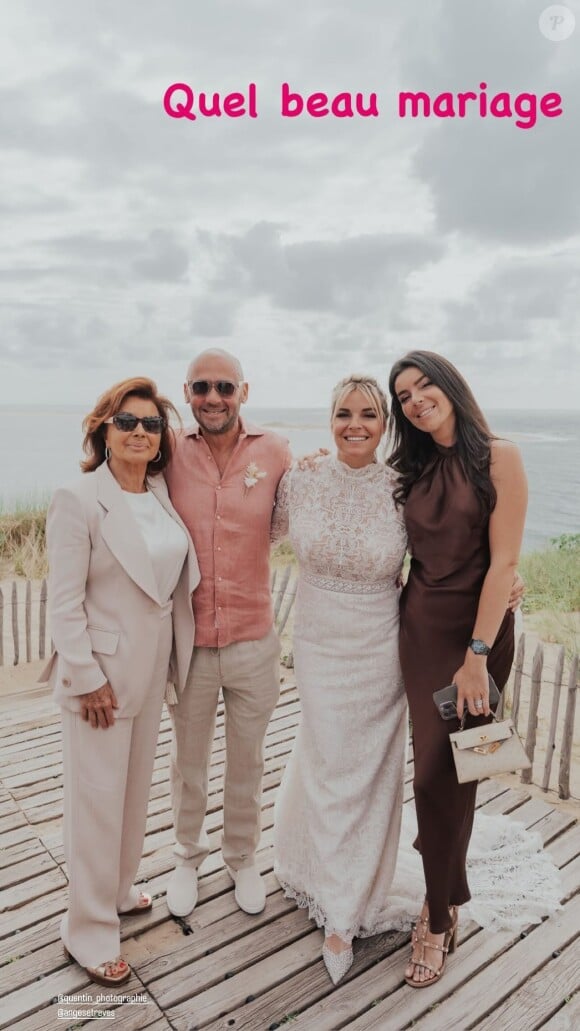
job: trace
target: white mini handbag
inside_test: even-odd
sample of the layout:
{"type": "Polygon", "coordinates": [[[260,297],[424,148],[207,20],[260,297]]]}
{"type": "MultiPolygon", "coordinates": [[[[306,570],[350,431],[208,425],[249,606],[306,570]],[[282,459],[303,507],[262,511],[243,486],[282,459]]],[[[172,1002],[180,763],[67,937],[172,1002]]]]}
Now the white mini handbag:
{"type": "Polygon", "coordinates": [[[449,735],[451,747],[459,784],[477,780],[499,774],[529,768],[531,763],[511,719],[499,720],[494,716],[495,722],[466,729],[462,729],[449,735]]]}

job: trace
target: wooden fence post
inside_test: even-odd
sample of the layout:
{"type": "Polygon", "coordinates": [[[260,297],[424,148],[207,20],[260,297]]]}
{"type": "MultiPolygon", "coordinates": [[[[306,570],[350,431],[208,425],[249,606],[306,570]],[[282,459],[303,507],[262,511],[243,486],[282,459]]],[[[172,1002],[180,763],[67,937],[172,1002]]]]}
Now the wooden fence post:
{"type": "Polygon", "coordinates": [[[525,654],[525,633],[522,633],[519,638],[517,648],[515,664],[515,670],[513,694],[511,717],[517,730],[518,724],[521,684],[525,654]]]}
{"type": "Polygon", "coordinates": [[[14,657],[13,664],[17,665],[19,661],[19,642],[18,619],[18,609],[17,586],[16,582],[13,580],[12,587],[12,595],[11,599],[12,607],[12,628],[14,651],[14,657]]]}
{"type": "Polygon", "coordinates": [[[277,593],[277,596],[274,607],[274,620],[277,621],[281,606],[292,569],[291,564],[288,564],[285,569],[279,589],[277,593]]]}
{"type": "Polygon", "coordinates": [[[31,585],[31,580],[26,580],[25,603],[25,637],[26,661],[30,662],[32,658],[31,639],[31,585]]]}
{"type": "Polygon", "coordinates": [[[521,783],[531,783],[537,731],[539,698],[542,684],[542,676],[544,657],[543,643],[539,642],[536,648],[532,664],[532,680],[525,750],[532,764],[530,768],[522,771],[521,778],[521,783]]]}
{"type": "Polygon", "coordinates": [[[574,726],[578,672],[578,654],[575,654],[572,660],[569,677],[567,703],[563,729],[559,775],[559,798],[570,799],[570,773],[574,726]]]}
{"type": "Polygon", "coordinates": [[[554,680],[554,689],[548,738],[546,748],[546,753],[543,778],[541,787],[544,791],[548,790],[552,763],[555,749],[555,743],[557,728],[557,719],[558,715],[565,656],[565,649],[562,645],[559,650],[556,665],[554,680]]]}
{"type": "Polygon", "coordinates": [[[41,586],[39,608],[39,659],[45,659],[46,632],[46,617],[47,595],[47,580],[43,579],[41,586]]]}

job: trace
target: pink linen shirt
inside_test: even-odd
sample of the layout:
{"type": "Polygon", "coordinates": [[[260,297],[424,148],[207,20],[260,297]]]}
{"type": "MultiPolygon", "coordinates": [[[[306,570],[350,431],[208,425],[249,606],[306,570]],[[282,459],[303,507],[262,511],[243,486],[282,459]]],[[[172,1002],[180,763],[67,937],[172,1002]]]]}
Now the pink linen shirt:
{"type": "Polygon", "coordinates": [[[196,426],[177,434],[175,453],[165,472],[171,500],[190,533],[194,543],[201,574],[201,581],[192,598],[195,618],[195,647],[222,647],[235,642],[261,639],[271,630],[273,619],[270,580],[270,527],[278,483],[292,461],[288,442],[277,434],[246,423],[240,418],[241,434],[222,476],[206,442],[196,426]],[[248,487],[244,482],[250,464],[255,464],[258,473],[266,473],[248,487]]]}

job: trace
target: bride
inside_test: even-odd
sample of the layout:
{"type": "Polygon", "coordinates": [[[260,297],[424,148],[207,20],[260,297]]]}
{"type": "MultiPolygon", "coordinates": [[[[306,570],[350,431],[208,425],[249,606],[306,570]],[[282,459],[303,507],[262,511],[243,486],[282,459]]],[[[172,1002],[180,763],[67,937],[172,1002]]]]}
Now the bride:
{"type": "Polygon", "coordinates": [[[332,397],[331,427],[337,451],[309,470],[289,470],[279,488],[273,522],[274,540],[288,533],[300,565],[294,629],[294,660],[302,714],[294,749],[286,769],[276,805],[274,834],[275,872],[286,894],[310,909],[310,914],[325,931],[323,958],[334,984],[344,975],[353,961],[352,938],[379,933],[386,925],[385,905],[395,868],[401,819],[406,743],[407,710],[398,657],[398,580],[407,544],[402,516],[393,502],[394,473],[375,457],[385,429],[388,412],[386,397],[374,378],[352,375],[336,385],[332,397]]]}

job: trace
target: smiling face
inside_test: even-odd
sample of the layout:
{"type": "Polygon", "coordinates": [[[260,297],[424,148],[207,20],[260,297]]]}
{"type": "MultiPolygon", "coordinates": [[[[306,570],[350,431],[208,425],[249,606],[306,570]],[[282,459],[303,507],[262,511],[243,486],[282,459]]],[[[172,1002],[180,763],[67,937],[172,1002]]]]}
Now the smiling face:
{"type": "MultiPolygon", "coordinates": [[[[160,449],[161,433],[146,432],[140,422],[134,430],[126,432],[118,429],[114,424],[108,424],[104,427],[106,444],[111,451],[110,466],[114,474],[122,467],[126,470],[130,469],[135,472],[142,467],[144,477],[147,464],[155,459],[160,449]]],[[[152,400],[141,398],[135,395],[127,395],[122,401],[119,412],[129,413],[138,417],[153,416],[159,416],[160,413],[152,400]]]]}
{"type": "Polygon", "coordinates": [[[248,384],[239,382],[241,378],[239,368],[228,357],[212,353],[205,353],[192,362],[188,370],[187,381],[184,387],[184,396],[202,432],[212,435],[221,435],[237,429],[240,407],[246,400],[248,395],[248,384]],[[214,384],[220,381],[231,383],[236,386],[232,397],[225,397],[219,393],[214,385],[206,395],[195,395],[189,384],[200,381],[214,384]]]}
{"type": "Polygon", "coordinates": [[[331,427],[339,460],[355,469],[369,464],[375,460],[375,453],[385,429],[385,422],[383,416],[366,395],[359,388],[355,388],[339,399],[332,414],[331,427]]]}
{"type": "Polygon", "coordinates": [[[404,415],[417,429],[430,434],[436,442],[444,446],[451,446],[455,441],[456,419],[454,409],[446,394],[416,367],[411,366],[403,370],[397,377],[394,385],[396,394],[404,415]]]}

